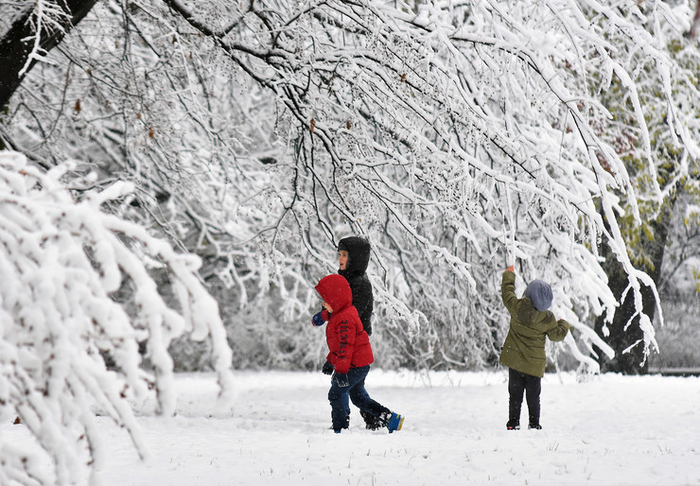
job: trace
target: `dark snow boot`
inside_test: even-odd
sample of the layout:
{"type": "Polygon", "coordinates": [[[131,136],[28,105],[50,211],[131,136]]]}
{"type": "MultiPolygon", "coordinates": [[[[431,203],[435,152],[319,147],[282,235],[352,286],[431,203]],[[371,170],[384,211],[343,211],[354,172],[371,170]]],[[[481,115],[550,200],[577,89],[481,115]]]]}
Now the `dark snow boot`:
{"type": "Polygon", "coordinates": [[[371,430],[378,430],[384,426],[385,424],[381,422],[378,417],[370,413],[364,411],[360,411],[360,413],[363,418],[365,422],[366,429],[371,430]]]}
{"type": "Polygon", "coordinates": [[[343,429],[349,429],[349,415],[345,415],[344,413],[333,411],[331,412],[332,424],[332,428],[335,433],[339,433],[343,429]]]}
{"type": "Polygon", "coordinates": [[[509,420],[506,425],[507,430],[518,430],[520,429],[520,425],[519,422],[513,420],[509,420]]]}

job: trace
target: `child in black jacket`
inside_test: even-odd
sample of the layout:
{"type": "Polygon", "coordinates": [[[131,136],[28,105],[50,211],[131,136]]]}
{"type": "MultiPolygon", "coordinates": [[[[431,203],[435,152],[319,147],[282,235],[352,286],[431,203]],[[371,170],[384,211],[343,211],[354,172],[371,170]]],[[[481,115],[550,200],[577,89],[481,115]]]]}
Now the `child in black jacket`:
{"type": "Polygon", "coordinates": [[[365,330],[370,337],[372,333],[373,292],[371,284],[366,273],[370,257],[370,243],[364,237],[352,236],[341,239],[338,245],[339,274],[345,277],[349,284],[352,292],[353,304],[357,310],[365,330]]]}

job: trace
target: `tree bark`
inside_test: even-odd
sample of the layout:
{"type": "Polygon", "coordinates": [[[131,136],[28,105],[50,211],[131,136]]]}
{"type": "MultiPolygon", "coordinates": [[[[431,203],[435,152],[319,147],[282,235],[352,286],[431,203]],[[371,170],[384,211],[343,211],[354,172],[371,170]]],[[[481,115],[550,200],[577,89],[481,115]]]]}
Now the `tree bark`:
{"type": "Polygon", "coordinates": [[[696,39],[698,32],[700,24],[700,0],[697,0],[696,5],[696,9],[689,33],[690,39],[696,39]]]}
{"type": "Polygon", "coordinates": [[[40,40],[39,45],[43,52],[48,52],[59,44],[65,36],[83,19],[96,3],[98,0],[58,0],[53,3],[67,14],[59,20],[61,27],[48,31],[43,29],[39,32],[35,31],[30,21],[34,13],[34,8],[29,8],[13,22],[10,28],[0,38],[0,88],[0,109],[5,107],[21,83],[24,76],[35,64],[38,60],[29,58],[37,34],[40,40]],[[24,73],[20,74],[26,64],[27,68],[24,73]]]}

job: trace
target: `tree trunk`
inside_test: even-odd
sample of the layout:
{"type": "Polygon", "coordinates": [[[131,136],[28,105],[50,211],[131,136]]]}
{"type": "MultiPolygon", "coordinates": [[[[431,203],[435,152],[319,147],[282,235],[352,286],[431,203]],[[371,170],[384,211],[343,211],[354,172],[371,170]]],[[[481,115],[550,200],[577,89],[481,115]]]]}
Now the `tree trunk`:
{"type": "Polygon", "coordinates": [[[40,38],[39,46],[42,52],[48,52],[60,43],[66,34],[82,20],[95,4],[97,0],[58,0],[53,2],[68,15],[59,19],[60,29],[47,30],[43,29],[37,33],[32,25],[31,19],[34,14],[34,8],[28,9],[13,22],[9,30],[0,37],[0,87],[0,109],[5,107],[20,84],[24,76],[38,60],[30,58],[36,36],[40,38]],[[27,68],[21,75],[19,74],[27,64],[27,68]]]}
{"type": "Polygon", "coordinates": [[[689,33],[688,35],[691,39],[695,39],[697,36],[700,24],[700,0],[697,0],[696,5],[696,9],[689,33]]]}
{"type": "MultiPolygon", "coordinates": [[[[616,372],[626,374],[646,374],[648,370],[648,360],[645,360],[643,334],[639,325],[640,317],[636,315],[636,308],[633,295],[629,291],[623,301],[619,301],[629,284],[629,279],[622,266],[607,244],[603,243],[601,253],[606,259],[603,266],[609,279],[608,285],[619,303],[611,324],[607,324],[608,336],[603,332],[605,316],[599,316],[595,324],[595,330],[615,351],[615,357],[611,360],[599,351],[599,361],[602,372],[616,372]]],[[[641,264],[637,267],[644,271],[658,284],[668,236],[673,205],[669,203],[658,219],[648,223],[655,235],[651,241],[642,233],[639,244],[644,248],[644,253],[652,264],[648,266],[641,264]]],[[[651,288],[645,286],[641,289],[643,306],[643,312],[653,321],[657,303],[651,288]]]]}

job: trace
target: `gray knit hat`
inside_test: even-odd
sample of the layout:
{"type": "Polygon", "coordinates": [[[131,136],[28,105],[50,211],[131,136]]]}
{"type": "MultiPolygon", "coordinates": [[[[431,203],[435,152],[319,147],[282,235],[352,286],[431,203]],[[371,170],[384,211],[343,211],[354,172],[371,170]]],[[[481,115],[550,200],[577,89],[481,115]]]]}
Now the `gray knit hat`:
{"type": "Polygon", "coordinates": [[[528,285],[525,292],[525,296],[531,300],[535,308],[539,311],[545,311],[551,306],[553,299],[553,295],[550,285],[541,280],[533,280],[528,285]]]}

